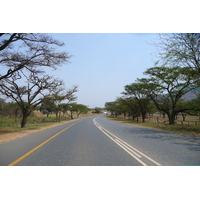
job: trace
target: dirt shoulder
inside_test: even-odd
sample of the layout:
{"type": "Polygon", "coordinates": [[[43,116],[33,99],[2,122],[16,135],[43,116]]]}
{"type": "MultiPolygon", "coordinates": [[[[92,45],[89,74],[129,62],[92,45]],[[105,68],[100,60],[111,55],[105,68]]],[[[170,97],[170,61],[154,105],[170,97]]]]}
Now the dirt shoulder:
{"type": "MultiPolygon", "coordinates": [[[[71,121],[75,121],[78,120],[78,119],[74,119],[72,120],[60,122],[56,122],[50,125],[46,125],[43,127],[36,128],[32,130],[24,130],[14,131],[6,133],[4,133],[0,134],[0,144],[3,143],[17,139],[23,137],[27,135],[33,134],[40,131],[54,127],[71,121]]],[[[80,118],[79,119],[82,119],[90,117],[99,116],[97,115],[91,115],[93,116],[89,115],[91,116],[84,116],[80,118]]]]}
{"type": "MultiPolygon", "coordinates": [[[[27,135],[33,134],[40,131],[54,127],[68,122],[70,121],[64,121],[65,122],[61,122],[53,124],[43,127],[37,128],[33,130],[24,130],[14,131],[7,133],[0,134],[0,144],[3,143],[17,139],[23,137],[27,135]]],[[[69,120],[71,121],[73,120],[69,120]]]]}

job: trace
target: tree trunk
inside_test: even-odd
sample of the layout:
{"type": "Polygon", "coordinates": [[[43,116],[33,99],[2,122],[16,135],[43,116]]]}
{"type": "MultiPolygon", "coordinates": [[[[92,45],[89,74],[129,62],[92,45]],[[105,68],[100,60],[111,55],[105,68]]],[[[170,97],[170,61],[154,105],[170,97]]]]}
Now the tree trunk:
{"type": "Polygon", "coordinates": [[[176,114],[174,113],[169,113],[168,116],[169,121],[169,125],[174,125],[175,123],[175,118],[176,114]]]}
{"type": "Polygon", "coordinates": [[[165,114],[167,113],[162,113],[163,117],[164,118],[165,118],[165,114]]]}
{"type": "Polygon", "coordinates": [[[145,121],[146,113],[142,113],[142,121],[144,124],[145,121]]]}
{"type": "Polygon", "coordinates": [[[26,124],[27,120],[27,115],[23,114],[21,122],[21,128],[24,128],[26,124]]]}
{"type": "Polygon", "coordinates": [[[73,119],[73,111],[69,111],[71,112],[71,119],[73,119]]]}
{"type": "Polygon", "coordinates": [[[58,112],[56,112],[56,123],[58,120],[58,112]]]}
{"type": "Polygon", "coordinates": [[[187,114],[183,114],[182,112],[183,121],[185,121],[186,117],[187,114]]]}
{"type": "Polygon", "coordinates": [[[61,112],[59,110],[59,120],[57,121],[61,121],[61,112]]]}

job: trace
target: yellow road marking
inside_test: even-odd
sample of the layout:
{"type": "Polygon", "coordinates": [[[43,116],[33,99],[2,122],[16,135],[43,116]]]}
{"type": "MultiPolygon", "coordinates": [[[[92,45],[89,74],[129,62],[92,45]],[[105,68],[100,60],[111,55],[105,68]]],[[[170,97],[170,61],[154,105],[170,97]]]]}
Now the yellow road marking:
{"type": "Polygon", "coordinates": [[[9,166],[13,166],[22,160],[35,151],[48,142],[57,136],[61,133],[63,132],[77,123],[79,122],[77,122],[73,124],[64,129],[48,139],[39,145],[28,152],[13,162],[8,165],[9,166]]]}

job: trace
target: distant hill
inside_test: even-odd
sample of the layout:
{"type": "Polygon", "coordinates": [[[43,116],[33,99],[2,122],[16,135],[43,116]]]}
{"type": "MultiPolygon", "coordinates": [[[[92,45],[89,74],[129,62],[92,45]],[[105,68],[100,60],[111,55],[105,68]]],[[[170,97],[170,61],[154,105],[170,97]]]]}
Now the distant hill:
{"type": "Polygon", "coordinates": [[[185,101],[187,101],[197,98],[197,96],[191,91],[189,92],[184,95],[183,95],[182,99],[185,101]]]}

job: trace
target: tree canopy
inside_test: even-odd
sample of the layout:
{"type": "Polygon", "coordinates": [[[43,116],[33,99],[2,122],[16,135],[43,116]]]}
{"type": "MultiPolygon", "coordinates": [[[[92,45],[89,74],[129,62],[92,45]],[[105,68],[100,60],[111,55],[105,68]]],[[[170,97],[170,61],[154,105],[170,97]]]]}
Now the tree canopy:
{"type": "Polygon", "coordinates": [[[47,34],[33,33],[4,33],[6,34],[0,33],[0,64],[2,68],[0,75],[0,80],[11,77],[15,74],[20,70],[24,68],[29,71],[36,74],[37,73],[44,72],[44,67],[50,67],[56,69],[56,67],[64,63],[68,62],[70,57],[67,52],[63,51],[58,51],[58,48],[63,46],[64,43],[54,39],[47,34]]]}
{"type": "MultiPolygon", "coordinates": [[[[140,78],[131,84],[125,86],[125,91],[121,93],[126,96],[126,105],[128,106],[126,112],[132,115],[133,119],[142,113],[143,122],[146,114],[152,110],[155,110],[151,103],[153,102],[157,109],[163,113],[167,114],[169,120],[169,124],[173,125],[175,121],[175,116],[179,113],[199,113],[199,106],[197,105],[199,101],[200,87],[200,33],[173,33],[171,34],[159,34],[159,42],[153,44],[157,47],[156,55],[158,59],[155,63],[155,66],[147,69],[143,74],[149,77],[140,78]],[[192,92],[196,94],[197,99],[190,102],[183,103],[184,99],[183,96],[189,92],[192,92]]],[[[108,102],[104,105],[113,113],[119,113],[122,107],[117,98],[117,100],[113,102],[108,102]]]]}
{"type": "MultiPolygon", "coordinates": [[[[64,82],[47,74],[45,71],[45,67],[48,67],[56,69],[63,64],[68,62],[70,57],[67,52],[57,50],[65,44],[54,39],[47,34],[33,33],[8,33],[6,34],[0,34],[0,64],[2,68],[0,76],[0,93],[17,103],[21,109],[22,115],[21,127],[24,127],[26,123],[28,117],[34,108],[54,95],[54,99],[57,99],[55,92],[60,91],[65,91],[64,86],[64,82]]],[[[77,90],[77,86],[65,92],[63,99],[67,99],[71,102],[74,98],[74,94],[77,90]]]]}

